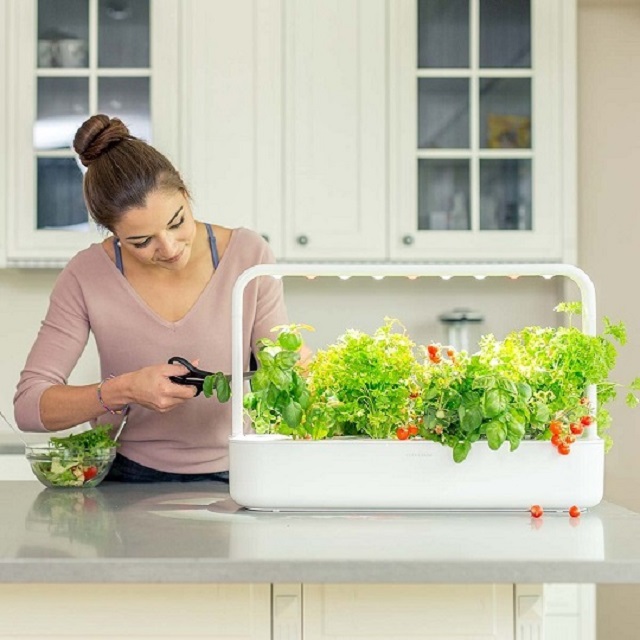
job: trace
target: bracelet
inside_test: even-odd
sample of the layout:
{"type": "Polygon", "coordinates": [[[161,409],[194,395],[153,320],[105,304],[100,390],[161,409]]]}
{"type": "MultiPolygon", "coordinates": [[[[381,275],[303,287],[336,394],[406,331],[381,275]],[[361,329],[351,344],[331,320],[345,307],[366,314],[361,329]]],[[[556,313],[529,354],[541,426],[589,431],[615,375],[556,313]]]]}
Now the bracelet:
{"type": "Polygon", "coordinates": [[[121,409],[117,410],[112,409],[107,406],[104,402],[102,396],[102,387],[105,382],[110,379],[116,377],[112,374],[107,378],[103,379],[98,385],[97,390],[97,396],[100,403],[104,410],[114,415],[119,415],[125,412],[128,408],[128,404],[125,404],[121,409]]]}

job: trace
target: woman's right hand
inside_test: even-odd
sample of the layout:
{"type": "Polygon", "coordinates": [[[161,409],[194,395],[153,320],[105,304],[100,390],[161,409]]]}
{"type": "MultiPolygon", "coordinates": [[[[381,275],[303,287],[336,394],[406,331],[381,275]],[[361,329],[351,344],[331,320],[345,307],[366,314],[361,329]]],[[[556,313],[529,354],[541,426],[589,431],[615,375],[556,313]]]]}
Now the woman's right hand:
{"type": "Polygon", "coordinates": [[[170,376],[180,376],[188,373],[185,366],[177,364],[162,364],[147,367],[122,375],[105,382],[102,392],[108,391],[107,384],[112,384],[115,393],[120,385],[121,392],[128,399],[121,404],[136,403],[148,409],[162,413],[170,411],[195,396],[197,390],[195,386],[177,384],[169,380],[170,376]]]}

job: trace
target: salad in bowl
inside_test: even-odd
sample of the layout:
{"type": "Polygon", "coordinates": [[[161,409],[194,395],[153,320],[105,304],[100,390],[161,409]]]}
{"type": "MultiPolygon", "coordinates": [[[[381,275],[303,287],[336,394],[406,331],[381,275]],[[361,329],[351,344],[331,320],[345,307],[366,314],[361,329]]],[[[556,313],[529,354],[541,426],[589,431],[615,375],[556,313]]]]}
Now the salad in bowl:
{"type": "Polygon", "coordinates": [[[95,487],[105,478],[115,458],[117,443],[109,436],[113,426],[105,424],[84,432],[64,437],[52,437],[47,443],[28,445],[25,449],[27,459],[35,476],[47,487],[95,487]]]}

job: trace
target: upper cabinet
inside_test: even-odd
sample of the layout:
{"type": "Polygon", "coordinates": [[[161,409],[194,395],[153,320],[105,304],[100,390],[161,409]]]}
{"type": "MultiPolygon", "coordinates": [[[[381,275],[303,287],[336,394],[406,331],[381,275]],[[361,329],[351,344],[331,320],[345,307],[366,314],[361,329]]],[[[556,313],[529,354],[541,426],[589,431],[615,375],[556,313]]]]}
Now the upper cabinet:
{"type": "Polygon", "coordinates": [[[268,238],[277,257],[292,260],[383,259],[387,250],[387,2],[383,0],[229,0],[187,0],[183,3],[184,81],[183,169],[195,197],[196,212],[201,219],[229,226],[249,226],[268,238]]]}
{"type": "Polygon", "coordinates": [[[575,261],[575,127],[575,3],[552,0],[393,0],[390,4],[390,123],[390,257],[396,259],[439,260],[515,260],[575,261]]]}
{"type": "Polygon", "coordinates": [[[284,260],[519,261],[576,261],[576,195],[575,0],[177,0],[6,0],[7,65],[5,119],[7,131],[6,201],[6,252],[8,265],[60,265],[99,235],[88,222],[81,191],[82,174],[70,149],[72,133],[88,114],[102,111],[121,118],[138,134],[165,152],[181,170],[194,197],[197,218],[231,227],[248,226],[268,239],[277,257],[284,260]]]}
{"type": "Polygon", "coordinates": [[[178,10],[176,2],[164,0],[160,3],[143,0],[8,0],[6,9],[7,63],[7,129],[7,196],[6,262],[10,266],[61,266],[77,251],[102,238],[102,234],[89,219],[82,195],[82,169],[71,147],[75,131],[89,115],[99,112],[122,118],[134,134],[153,143],[170,156],[177,154],[177,98],[176,94],[177,60],[175,43],[166,48],[164,41],[175,42],[178,10]]]}

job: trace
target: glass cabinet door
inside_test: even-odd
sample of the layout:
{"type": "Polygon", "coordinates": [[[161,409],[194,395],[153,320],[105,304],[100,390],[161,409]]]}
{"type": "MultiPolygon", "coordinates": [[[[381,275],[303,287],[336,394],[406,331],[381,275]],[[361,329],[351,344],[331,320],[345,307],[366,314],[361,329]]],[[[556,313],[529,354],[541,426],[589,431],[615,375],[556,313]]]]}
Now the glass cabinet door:
{"type": "Polygon", "coordinates": [[[389,160],[389,256],[396,261],[576,261],[577,213],[576,154],[577,91],[576,84],[577,0],[394,0],[388,4],[389,160]]]}
{"type": "Polygon", "coordinates": [[[71,145],[77,128],[91,115],[98,112],[123,119],[133,134],[146,140],[151,140],[150,82],[150,0],[37,0],[37,92],[35,120],[33,127],[33,144],[36,179],[36,230],[89,230],[90,225],[82,194],[82,168],[77,161],[71,145]]]}
{"type": "Polygon", "coordinates": [[[532,158],[531,13],[530,0],[417,0],[417,61],[416,72],[417,94],[417,231],[527,231],[532,229],[532,158]]]}

